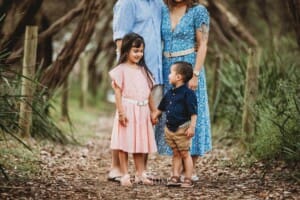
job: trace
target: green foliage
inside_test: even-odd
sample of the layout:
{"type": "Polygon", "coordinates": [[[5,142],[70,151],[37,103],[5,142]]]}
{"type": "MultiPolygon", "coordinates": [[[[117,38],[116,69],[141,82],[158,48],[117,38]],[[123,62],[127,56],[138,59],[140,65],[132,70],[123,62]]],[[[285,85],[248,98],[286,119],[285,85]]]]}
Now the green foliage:
{"type": "MultiPolygon", "coordinates": [[[[288,39],[283,37],[280,40],[282,46],[277,50],[273,48],[265,48],[262,57],[259,68],[260,72],[259,79],[259,92],[256,104],[253,108],[253,112],[255,116],[255,131],[250,140],[245,142],[249,152],[258,158],[263,159],[270,159],[279,158],[287,160],[300,161],[300,61],[297,50],[293,51],[289,50],[297,46],[288,39]]],[[[220,98],[216,107],[216,113],[217,119],[225,120],[229,125],[233,138],[239,138],[243,140],[243,135],[241,132],[241,126],[243,109],[244,87],[247,56],[245,53],[237,52],[238,58],[228,55],[221,69],[220,76],[221,85],[220,88],[220,98]]]]}
{"type": "MultiPolygon", "coordinates": [[[[21,142],[26,145],[19,137],[18,133],[20,128],[18,125],[19,113],[19,106],[21,101],[23,101],[20,90],[20,79],[21,75],[16,72],[10,70],[3,66],[0,69],[0,130],[4,139],[5,139],[7,134],[21,142]]],[[[42,94],[36,93],[33,98],[32,111],[32,122],[31,133],[33,137],[43,139],[48,139],[56,142],[63,143],[69,143],[71,138],[63,134],[48,114],[48,112],[51,107],[51,99],[47,100],[40,95],[42,94]]]]}

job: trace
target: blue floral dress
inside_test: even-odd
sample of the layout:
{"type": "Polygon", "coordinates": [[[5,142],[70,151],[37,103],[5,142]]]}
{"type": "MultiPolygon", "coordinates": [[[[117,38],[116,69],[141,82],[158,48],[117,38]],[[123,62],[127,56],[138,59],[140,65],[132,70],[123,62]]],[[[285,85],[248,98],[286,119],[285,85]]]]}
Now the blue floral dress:
{"type": "MultiPolygon", "coordinates": [[[[209,27],[209,15],[205,7],[200,4],[189,9],[188,10],[173,30],[171,28],[170,14],[168,9],[165,5],[162,12],[162,27],[161,27],[164,52],[176,52],[194,48],[196,41],[196,30],[200,28],[203,24],[209,27]]],[[[197,97],[198,109],[198,113],[195,134],[192,140],[192,143],[190,151],[192,156],[201,156],[212,149],[211,139],[211,132],[209,111],[205,72],[204,66],[202,68],[198,81],[198,87],[195,92],[197,97]]],[[[196,53],[192,53],[187,55],[169,58],[163,56],[163,71],[164,93],[165,93],[172,87],[169,83],[168,76],[172,64],[177,61],[185,61],[194,65],[196,60],[196,53]]],[[[166,155],[171,155],[172,151],[165,141],[164,136],[164,129],[166,118],[164,113],[155,128],[155,136],[159,154],[166,155]]]]}

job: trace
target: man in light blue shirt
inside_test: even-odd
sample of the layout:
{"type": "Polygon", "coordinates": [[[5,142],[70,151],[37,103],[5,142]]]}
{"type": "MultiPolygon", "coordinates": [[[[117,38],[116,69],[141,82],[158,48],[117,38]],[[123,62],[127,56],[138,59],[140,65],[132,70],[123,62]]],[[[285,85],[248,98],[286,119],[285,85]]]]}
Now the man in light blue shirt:
{"type": "Polygon", "coordinates": [[[114,7],[113,30],[113,38],[117,45],[117,50],[119,50],[121,46],[121,41],[125,34],[132,32],[136,33],[140,35],[144,38],[145,42],[145,61],[148,67],[152,73],[155,79],[156,85],[159,85],[163,83],[162,76],[162,58],[161,35],[160,27],[161,25],[161,11],[163,4],[162,0],[118,0],[114,7]]]}
{"type": "MultiPolygon", "coordinates": [[[[114,6],[113,27],[113,38],[116,43],[117,47],[117,58],[122,44],[122,38],[128,33],[132,32],[136,33],[140,35],[144,38],[145,42],[145,46],[144,55],[146,64],[152,73],[154,77],[155,81],[155,86],[152,93],[156,106],[159,102],[162,97],[162,86],[163,82],[162,73],[162,56],[161,33],[161,17],[162,7],[164,4],[162,0],[118,0],[114,6]]],[[[108,179],[114,181],[119,181],[122,175],[120,168],[120,164],[118,154],[119,150],[112,150],[112,160],[111,169],[108,175],[108,179]]],[[[147,162],[147,155],[145,158],[145,166],[147,162]]]]}

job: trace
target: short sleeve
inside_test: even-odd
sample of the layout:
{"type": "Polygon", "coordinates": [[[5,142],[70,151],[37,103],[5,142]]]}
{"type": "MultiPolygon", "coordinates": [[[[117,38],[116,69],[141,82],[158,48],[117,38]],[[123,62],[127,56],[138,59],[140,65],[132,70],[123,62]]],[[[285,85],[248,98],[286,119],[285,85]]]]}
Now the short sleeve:
{"type": "Polygon", "coordinates": [[[166,97],[168,93],[162,98],[162,99],[159,104],[158,109],[161,111],[165,111],[166,109],[166,97]]]}
{"type": "Polygon", "coordinates": [[[186,99],[185,97],[187,108],[187,110],[190,115],[194,115],[195,113],[197,116],[197,98],[194,92],[192,91],[190,91],[186,93],[186,99]]]}
{"type": "Polygon", "coordinates": [[[121,67],[118,66],[116,67],[109,72],[109,74],[112,80],[114,85],[118,86],[122,90],[124,82],[124,78],[123,71],[121,68],[121,67]]]}
{"type": "Polygon", "coordinates": [[[119,0],[115,5],[113,11],[114,12],[113,17],[113,37],[114,41],[118,39],[122,39],[126,34],[132,32],[135,21],[135,6],[133,5],[133,1],[123,0],[119,0]]]}
{"type": "Polygon", "coordinates": [[[210,21],[209,17],[209,13],[205,7],[201,5],[197,5],[194,9],[195,9],[194,12],[194,28],[197,29],[201,28],[203,25],[207,26],[208,30],[209,29],[209,25],[210,21]]]}

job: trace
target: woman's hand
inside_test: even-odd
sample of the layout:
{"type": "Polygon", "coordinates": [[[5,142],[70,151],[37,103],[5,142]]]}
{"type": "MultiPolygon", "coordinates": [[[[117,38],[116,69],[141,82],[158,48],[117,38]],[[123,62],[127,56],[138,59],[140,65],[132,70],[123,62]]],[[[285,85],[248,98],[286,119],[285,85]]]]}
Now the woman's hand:
{"type": "Polygon", "coordinates": [[[188,87],[193,90],[196,90],[198,86],[198,77],[194,76],[192,78],[188,83],[188,87]]]}
{"type": "Polygon", "coordinates": [[[128,120],[124,113],[119,113],[118,119],[119,117],[119,122],[121,125],[126,127],[128,122],[128,120]]]}

